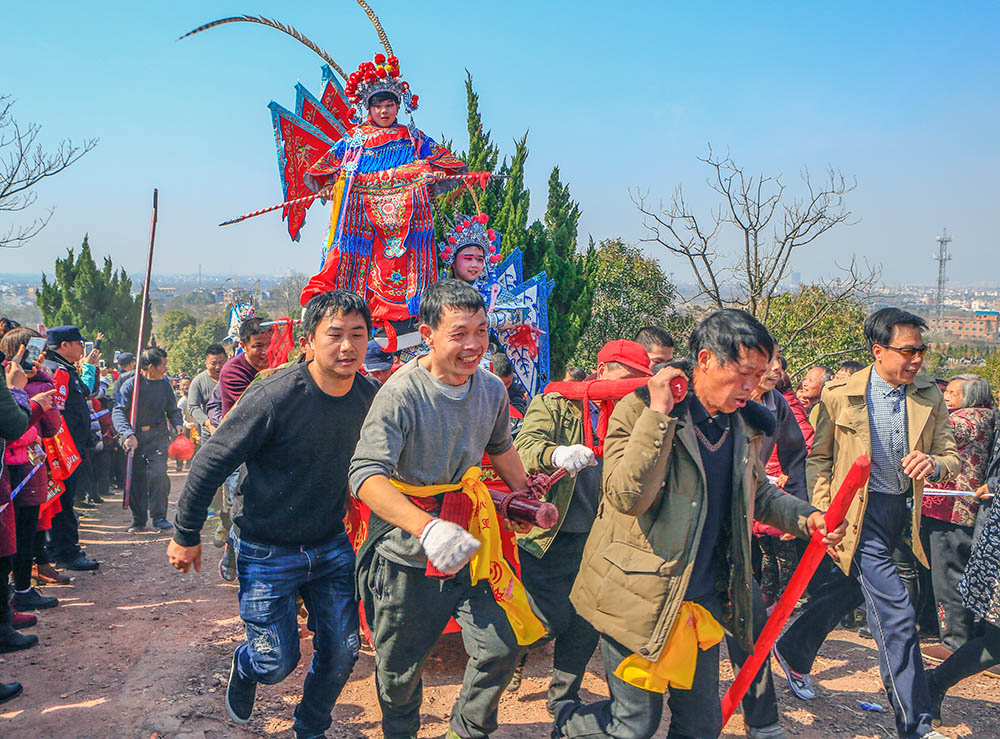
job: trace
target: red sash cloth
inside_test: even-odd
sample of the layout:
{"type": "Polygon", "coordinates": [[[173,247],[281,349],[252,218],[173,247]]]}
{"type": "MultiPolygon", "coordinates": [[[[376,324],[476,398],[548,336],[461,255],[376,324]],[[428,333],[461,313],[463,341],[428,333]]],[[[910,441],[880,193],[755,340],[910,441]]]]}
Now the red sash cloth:
{"type": "Polygon", "coordinates": [[[603,457],[604,440],[606,436],[610,416],[617,402],[635,390],[646,385],[650,377],[640,377],[616,380],[595,380],[580,382],[550,382],[544,389],[544,393],[557,393],[567,399],[581,401],[586,409],[590,402],[598,404],[600,409],[596,430],[597,444],[590,423],[584,423],[584,443],[595,451],[598,457],[603,457]]]}

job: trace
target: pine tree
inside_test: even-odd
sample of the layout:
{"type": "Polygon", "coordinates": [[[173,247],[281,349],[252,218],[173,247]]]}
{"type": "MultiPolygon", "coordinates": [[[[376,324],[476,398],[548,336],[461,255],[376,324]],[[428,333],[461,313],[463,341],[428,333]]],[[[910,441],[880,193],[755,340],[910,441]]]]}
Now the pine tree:
{"type": "Polygon", "coordinates": [[[524,247],[527,235],[528,211],[530,204],[530,193],[524,186],[524,169],[528,154],[527,141],[527,131],[515,144],[514,154],[509,165],[505,158],[500,173],[506,175],[506,179],[501,181],[503,188],[503,196],[499,207],[491,221],[494,229],[502,233],[501,251],[505,255],[518,246],[524,247]]]}
{"type": "Polygon", "coordinates": [[[586,255],[577,254],[577,231],[580,212],[578,203],[572,200],[568,186],[561,182],[559,169],[557,165],[551,172],[548,185],[548,202],[543,222],[531,225],[526,243],[525,266],[526,275],[544,270],[550,280],[555,280],[555,287],[549,298],[549,336],[552,377],[561,376],[569,359],[575,352],[577,344],[590,319],[594,291],[587,274],[587,261],[593,258],[594,248],[592,242],[586,255]]]}
{"type": "Polygon", "coordinates": [[[490,226],[502,234],[502,252],[505,256],[515,247],[523,244],[527,223],[530,195],[524,187],[524,168],[528,153],[526,132],[520,140],[514,142],[514,153],[509,163],[506,157],[501,161],[499,149],[492,140],[490,131],[484,129],[479,107],[479,94],[474,90],[472,76],[468,71],[466,77],[468,149],[456,155],[467,163],[469,171],[479,172],[484,171],[494,172],[506,177],[491,179],[484,191],[475,186],[475,198],[464,185],[438,198],[436,205],[436,235],[441,240],[450,226],[454,211],[471,216],[477,212],[476,201],[480,211],[490,216],[490,226]]]}
{"type": "Polygon", "coordinates": [[[643,255],[639,249],[627,245],[620,239],[608,239],[588,249],[586,269],[588,280],[594,289],[592,309],[590,319],[580,338],[572,363],[583,368],[596,369],[596,356],[601,347],[608,341],[620,338],[632,338],[641,327],[648,325],[660,326],[673,331],[685,320],[673,310],[677,291],[656,260],[643,255]]]}
{"type": "MultiPolygon", "coordinates": [[[[479,95],[475,92],[471,75],[467,73],[466,83],[469,144],[467,152],[458,155],[467,163],[470,171],[494,171],[506,177],[491,179],[485,190],[476,194],[481,210],[490,216],[490,226],[502,234],[501,252],[505,255],[518,246],[523,251],[523,275],[529,277],[544,271],[556,285],[549,299],[549,333],[552,376],[559,376],[569,358],[573,356],[578,342],[590,318],[593,292],[588,282],[587,264],[594,250],[593,243],[586,255],[577,254],[577,229],[580,213],[578,204],[572,200],[568,186],[561,183],[558,166],[554,168],[549,179],[547,208],[543,220],[528,225],[530,194],[524,183],[525,164],[528,156],[527,133],[514,142],[514,152],[509,161],[505,157],[498,168],[499,150],[484,127],[479,109],[479,95]]],[[[476,213],[476,205],[465,187],[438,197],[436,205],[436,234],[441,239],[455,209],[464,214],[476,213]]]]}
{"type": "Polygon", "coordinates": [[[86,337],[93,337],[98,331],[105,334],[104,352],[107,356],[113,350],[134,351],[137,344],[141,297],[131,297],[132,282],[123,268],[115,272],[111,259],[106,256],[102,270],[98,269],[91,252],[88,238],[85,234],[78,257],[72,248],[67,249],[67,257],[56,260],[54,281],[50,284],[43,272],[42,285],[36,299],[47,326],[76,325],[86,337]]]}

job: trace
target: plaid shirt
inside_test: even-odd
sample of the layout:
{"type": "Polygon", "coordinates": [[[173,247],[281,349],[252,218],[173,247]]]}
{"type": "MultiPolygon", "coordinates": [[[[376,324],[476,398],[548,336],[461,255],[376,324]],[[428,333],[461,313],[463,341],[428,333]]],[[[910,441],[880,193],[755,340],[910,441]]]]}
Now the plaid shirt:
{"type": "Polygon", "coordinates": [[[897,494],[906,494],[912,490],[912,482],[903,472],[901,461],[909,449],[906,401],[906,385],[894,387],[884,380],[873,367],[866,393],[871,437],[871,472],[869,489],[877,492],[897,494]]]}

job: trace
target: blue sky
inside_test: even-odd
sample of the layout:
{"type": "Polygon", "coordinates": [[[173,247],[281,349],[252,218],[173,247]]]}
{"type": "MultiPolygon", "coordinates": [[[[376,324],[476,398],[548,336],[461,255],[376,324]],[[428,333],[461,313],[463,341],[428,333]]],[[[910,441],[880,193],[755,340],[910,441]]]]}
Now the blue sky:
{"type": "MultiPolygon", "coordinates": [[[[703,215],[713,203],[704,184],[707,171],[696,160],[712,143],[754,172],[781,174],[794,193],[802,165],[818,173],[831,164],[859,182],[847,203],[859,223],[836,231],[799,255],[794,267],[806,279],[821,277],[855,253],[883,265],[889,282],[935,280],[934,237],[945,225],[954,236],[949,274],[956,280],[1000,281],[1000,253],[992,220],[998,166],[996,82],[1000,65],[995,43],[999,10],[992,3],[844,3],[505,2],[373,2],[400,59],[403,74],[422,99],[415,123],[436,139],[445,134],[461,148],[466,140],[464,69],[473,74],[485,123],[505,152],[514,138],[529,130],[528,183],[533,193],[532,218],[541,214],[549,170],[557,163],[582,209],[581,241],[617,236],[636,242],[645,232],[627,191],[636,187],[668,200],[678,183],[703,215]]],[[[4,74],[0,92],[14,96],[16,118],[43,124],[42,141],[100,137],[99,147],[65,173],[39,187],[37,211],[56,206],[51,225],[26,248],[0,253],[0,272],[51,271],[54,258],[89,232],[93,249],[134,271],[143,267],[152,187],[161,189],[156,272],[268,273],[315,271],[326,218],[314,205],[300,243],[291,243],[277,214],[219,230],[217,222],[281,200],[268,101],[292,107],[297,80],[318,93],[321,61],[312,52],[277,31],[247,24],[229,25],[175,44],[176,37],[207,20],[242,13],[260,13],[296,25],[349,71],[380,49],[374,30],[352,0],[287,3],[264,0],[201,2],[178,0],[168,4],[37,2],[4,7],[4,74]]],[[[649,247],[681,281],[689,278],[684,265],[649,247]]]]}

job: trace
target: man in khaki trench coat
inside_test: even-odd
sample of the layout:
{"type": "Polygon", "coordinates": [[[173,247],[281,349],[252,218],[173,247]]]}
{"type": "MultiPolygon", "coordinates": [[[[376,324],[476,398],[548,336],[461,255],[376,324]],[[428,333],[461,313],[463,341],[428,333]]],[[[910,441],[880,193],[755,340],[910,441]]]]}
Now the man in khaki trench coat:
{"type": "MultiPolygon", "coordinates": [[[[574,608],[598,630],[611,699],[587,705],[572,701],[557,704],[554,736],[644,739],[657,735],[663,709],[664,693],[642,688],[613,674],[627,657],[657,663],[665,652],[671,630],[688,622],[677,617],[695,607],[706,611],[731,634],[728,650],[735,664],[742,664],[766,618],[761,594],[751,575],[750,538],[753,518],[802,537],[826,530],[822,514],[810,504],[776,488],[766,478],[759,454],[764,433],[773,433],[775,422],[769,410],[749,400],[773,352],[774,343],[764,326],[743,310],[721,310],[704,319],[692,333],[693,391],[675,407],[668,383],[683,372],[674,366],[663,369],[642,388],[619,402],[611,417],[605,444],[602,497],[571,595],[574,608]]],[[[669,686],[670,737],[715,737],[722,731],[719,695],[719,645],[695,651],[691,687],[669,686]]],[[[748,738],[782,738],[770,672],[764,669],[743,704],[748,738]]],[[[843,527],[825,537],[829,546],[842,541],[843,527]]]]}
{"type": "Polygon", "coordinates": [[[912,528],[911,540],[915,556],[927,567],[920,537],[921,505],[925,479],[941,483],[957,475],[960,465],[944,399],[935,382],[918,374],[927,347],[922,338],[924,319],[896,308],[886,308],[869,315],[863,328],[875,363],[846,379],[830,382],[822,393],[813,449],[807,461],[807,479],[815,505],[826,508],[858,455],[869,456],[873,465],[869,482],[858,494],[848,511],[846,537],[836,548],[834,560],[846,576],[835,576],[810,599],[809,606],[779,641],[774,651],[797,697],[808,700],[815,696],[809,675],[815,657],[824,640],[845,615],[864,602],[867,607],[868,624],[878,647],[881,674],[889,700],[893,707],[900,738],[942,736],[930,729],[931,705],[921,657],[914,610],[891,556],[895,547],[907,545],[903,539],[908,522],[912,528]]]}

